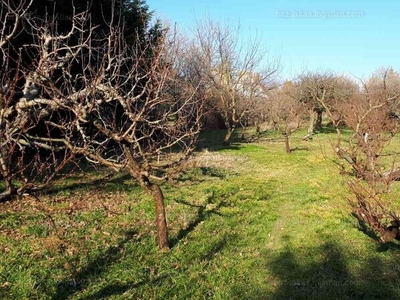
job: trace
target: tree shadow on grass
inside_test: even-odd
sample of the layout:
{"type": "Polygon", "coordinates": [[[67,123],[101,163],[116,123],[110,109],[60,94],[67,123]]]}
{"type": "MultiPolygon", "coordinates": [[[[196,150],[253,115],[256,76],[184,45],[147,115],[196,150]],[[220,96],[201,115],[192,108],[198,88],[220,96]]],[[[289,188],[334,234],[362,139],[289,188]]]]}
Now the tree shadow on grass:
{"type": "Polygon", "coordinates": [[[108,297],[116,296],[124,294],[127,291],[131,289],[136,289],[144,285],[151,285],[155,286],[164,280],[167,276],[168,275],[162,275],[152,280],[147,280],[141,281],[138,283],[124,283],[126,284],[115,283],[104,287],[95,293],[91,295],[84,298],[86,300],[93,300],[104,299],[108,297]]]}
{"type": "Polygon", "coordinates": [[[227,202],[221,201],[217,204],[213,204],[213,196],[209,196],[207,199],[206,204],[202,205],[198,205],[190,203],[186,201],[180,200],[175,200],[177,203],[197,208],[197,214],[195,218],[190,222],[186,228],[180,229],[176,237],[171,239],[170,244],[171,248],[173,248],[191,232],[202,222],[209,218],[213,214],[221,216],[222,215],[219,211],[220,208],[224,206],[228,206],[227,202]]]}
{"type": "Polygon", "coordinates": [[[317,129],[317,133],[324,134],[332,134],[337,133],[336,128],[333,126],[324,126],[322,127],[321,127],[317,129]]]}
{"type": "MultiPolygon", "coordinates": [[[[58,282],[56,294],[51,299],[67,299],[77,293],[84,290],[93,282],[109,269],[110,265],[114,264],[122,258],[123,249],[125,244],[132,241],[138,234],[136,231],[125,231],[125,238],[121,241],[116,246],[112,246],[100,253],[90,260],[88,264],[80,270],[74,273],[72,278],[68,278],[58,282]]],[[[129,288],[134,288],[148,283],[144,281],[137,283],[131,283],[124,285],[118,285],[107,286],[102,293],[102,297],[109,295],[113,295],[125,291],[129,288]]],[[[93,296],[86,299],[100,299],[93,296]]]]}
{"type": "MultiPolygon", "coordinates": [[[[71,192],[79,191],[88,186],[92,188],[104,188],[106,185],[115,186],[115,190],[116,189],[127,191],[138,187],[138,184],[127,184],[126,181],[133,178],[128,174],[118,174],[111,172],[99,178],[95,179],[90,179],[80,180],[67,185],[54,187],[45,192],[45,194],[50,195],[56,194],[67,190],[71,192]]],[[[111,186],[107,189],[113,189],[111,186]]]]}
{"type": "Polygon", "coordinates": [[[309,147],[293,147],[295,148],[291,148],[291,152],[305,151],[309,151],[309,147]]]}
{"type": "Polygon", "coordinates": [[[396,267],[397,253],[389,260],[382,260],[378,255],[369,258],[365,258],[362,262],[356,257],[347,258],[344,249],[337,242],[331,241],[326,242],[316,249],[308,249],[309,253],[305,253],[303,258],[300,253],[304,250],[298,252],[291,246],[289,241],[285,248],[276,255],[268,266],[274,277],[278,286],[271,298],[272,299],[399,299],[400,295],[400,290],[399,286],[400,280],[400,270],[396,267]],[[352,266],[350,271],[349,263],[360,265],[358,267],[352,266]]]}
{"type": "Polygon", "coordinates": [[[377,244],[377,252],[389,252],[391,251],[400,252],[400,245],[398,243],[394,242],[390,242],[386,243],[381,243],[377,244]]]}
{"type": "Polygon", "coordinates": [[[196,144],[196,150],[199,151],[206,149],[211,151],[215,151],[227,149],[239,149],[240,143],[244,141],[242,138],[242,134],[236,129],[232,134],[231,140],[229,144],[223,144],[224,137],[226,133],[226,129],[220,129],[218,130],[206,130],[201,133],[198,140],[196,144]]]}
{"type": "Polygon", "coordinates": [[[205,181],[211,177],[214,178],[223,179],[230,173],[226,170],[221,168],[213,167],[206,167],[202,166],[204,167],[194,167],[188,170],[183,170],[180,174],[178,181],[179,183],[183,183],[188,182],[192,184],[195,183],[200,183],[205,181]]]}
{"type": "Polygon", "coordinates": [[[379,238],[374,231],[369,228],[367,224],[354,213],[351,213],[352,217],[353,217],[357,220],[358,224],[358,230],[362,232],[372,239],[373,240],[377,242],[379,241],[379,238]]]}
{"type": "MultiPolygon", "coordinates": [[[[132,279],[125,280],[121,282],[114,277],[108,282],[103,280],[107,280],[107,274],[113,265],[123,265],[126,258],[123,250],[126,244],[130,242],[134,239],[135,242],[140,242],[140,238],[137,237],[137,231],[126,232],[126,237],[116,246],[111,247],[100,253],[90,260],[86,267],[74,274],[72,279],[66,278],[58,283],[56,293],[52,298],[53,300],[64,299],[69,299],[80,295],[79,299],[92,300],[111,298],[114,299],[120,297],[126,299],[126,293],[130,292],[134,295],[140,295],[140,289],[145,288],[146,290],[160,286],[169,286],[171,290],[165,292],[171,292],[177,295],[185,291],[176,290],[173,285],[174,281],[174,275],[178,272],[174,269],[163,269],[161,273],[157,271],[159,266],[157,263],[149,268],[149,273],[144,273],[138,281],[133,275],[132,279]],[[89,290],[99,284],[99,282],[103,283],[100,288],[88,293],[86,292],[84,296],[79,294],[89,290]],[[155,271],[150,271],[153,267],[155,271]]],[[[214,241],[208,243],[204,250],[198,253],[199,260],[204,261],[209,261],[215,259],[215,255],[222,250],[232,237],[228,234],[226,234],[214,241]]],[[[180,299],[188,299],[186,296],[180,299]]]]}

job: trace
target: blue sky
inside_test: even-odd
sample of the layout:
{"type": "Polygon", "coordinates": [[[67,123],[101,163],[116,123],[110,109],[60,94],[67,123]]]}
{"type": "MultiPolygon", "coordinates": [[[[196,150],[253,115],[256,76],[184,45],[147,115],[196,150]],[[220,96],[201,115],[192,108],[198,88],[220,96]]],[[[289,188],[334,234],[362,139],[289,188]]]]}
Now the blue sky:
{"type": "Polygon", "coordinates": [[[366,1],[351,0],[345,1],[340,0],[328,3],[320,1],[248,0],[219,0],[190,1],[178,0],[147,0],[150,9],[155,11],[155,16],[168,21],[172,24],[176,23],[179,30],[186,31],[190,34],[190,30],[195,24],[195,19],[201,19],[208,15],[213,19],[218,20],[236,25],[240,22],[243,40],[256,34],[273,55],[280,57],[283,79],[291,79],[305,70],[315,71],[328,69],[341,74],[352,74],[358,77],[367,78],[379,67],[392,66],[395,70],[400,71],[400,1],[396,0],[366,1]]]}

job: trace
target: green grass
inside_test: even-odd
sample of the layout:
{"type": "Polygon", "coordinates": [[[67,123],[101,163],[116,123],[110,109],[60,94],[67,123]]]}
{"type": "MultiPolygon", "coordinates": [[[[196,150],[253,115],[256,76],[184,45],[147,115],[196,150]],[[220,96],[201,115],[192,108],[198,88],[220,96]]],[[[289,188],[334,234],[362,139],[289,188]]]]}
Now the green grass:
{"type": "MultiPolygon", "coordinates": [[[[346,178],[339,177],[339,170],[334,163],[332,145],[335,141],[335,134],[323,133],[316,135],[312,141],[303,141],[304,132],[295,133],[291,138],[292,153],[286,156],[283,141],[273,135],[266,134],[263,142],[239,144],[236,138],[230,147],[221,147],[214,143],[223,133],[213,132],[204,137],[200,149],[209,148],[209,152],[199,151],[195,168],[187,170],[175,186],[163,185],[170,233],[171,251],[161,253],[156,249],[153,205],[150,197],[141,191],[133,181],[121,174],[108,182],[89,183],[66,187],[51,195],[0,204],[0,299],[397,299],[400,295],[400,247],[396,244],[380,245],[360,229],[356,220],[351,215],[346,200],[348,193],[346,178]]],[[[393,150],[400,141],[393,141],[393,150]]]]}

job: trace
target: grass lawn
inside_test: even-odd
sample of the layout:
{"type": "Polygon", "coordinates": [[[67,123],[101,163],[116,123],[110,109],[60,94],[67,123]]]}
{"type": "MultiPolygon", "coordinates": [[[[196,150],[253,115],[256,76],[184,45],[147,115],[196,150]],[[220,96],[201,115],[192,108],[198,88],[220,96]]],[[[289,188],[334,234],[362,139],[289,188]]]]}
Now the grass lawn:
{"type": "MultiPolygon", "coordinates": [[[[0,299],[7,299],[396,299],[400,298],[400,246],[395,243],[381,245],[360,229],[357,220],[352,217],[346,199],[349,195],[345,177],[341,177],[333,155],[334,133],[320,133],[310,141],[302,141],[302,132],[294,134],[291,139],[292,154],[286,156],[283,139],[275,135],[266,135],[256,143],[234,143],[228,148],[217,147],[212,141],[220,141],[223,133],[213,132],[202,138],[199,151],[177,184],[164,186],[171,243],[171,251],[160,252],[156,250],[153,202],[129,177],[120,174],[109,180],[92,182],[91,178],[79,176],[62,183],[66,186],[55,193],[36,198],[30,197],[0,204],[0,299]]],[[[394,149],[400,145],[399,139],[389,146],[394,149]]],[[[393,198],[399,195],[396,185],[393,190],[393,198]]]]}

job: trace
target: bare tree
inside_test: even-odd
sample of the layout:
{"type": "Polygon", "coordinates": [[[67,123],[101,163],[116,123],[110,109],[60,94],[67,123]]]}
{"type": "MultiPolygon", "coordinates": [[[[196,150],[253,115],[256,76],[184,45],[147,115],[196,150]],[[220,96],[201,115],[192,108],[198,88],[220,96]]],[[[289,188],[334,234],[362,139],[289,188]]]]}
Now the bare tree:
{"type": "Polygon", "coordinates": [[[34,19],[26,19],[35,42],[30,46],[33,52],[37,53],[33,66],[20,72],[24,78],[21,96],[3,112],[4,117],[23,121],[23,127],[30,127],[40,124],[46,129],[33,133],[25,131],[23,137],[13,141],[22,148],[35,146],[54,151],[66,149],[76,155],[83,156],[92,163],[102,165],[117,171],[126,170],[154,200],[157,230],[157,244],[160,249],[168,247],[168,234],[163,192],[160,187],[160,183],[173,177],[180,165],[192,152],[199,131],[202,106],[194,97],[195,89],[180,78],[176,66],[177,51],[174,36],[167,31],[159,31],[156,37],[150,35],[144,40],[138,37],[131,47],[126,44],[121,26],[109,25],[109,34],[103,37],[96,34],[87,12],[73,14],[69,32],[57,33],[57,27],[34,19]]]}
{"type": "Polygon", "coordinates": [[[337,108],[347,125],[353,130],[353,134],[349,142],[349,147],[346,151],[337,145],[336,150],[339,155],[347,160],[352,166],[358,177],[360,177],[371,180],[387,172],[376,167],[378,166],[377,160],[381,155],[387,144],[397,132],[399,128],[398,118],[392,115],[392,111],[400,94],[400,87],[397,94],[389,93],[386,87],[386,77],[383,76],[379,85],[374,78],[372,85],[370,80],[368,83],[362,82],[362,89],[358,92],[354,93],[347,101],[340,103],[337,108]]]}
{"type": "Polygon", "coordinates": [[[282,86],[275,90],[273,92],[267,102],[268,112],[268,118],[274,123],[275,127],[281,132],[284,137],[286,154],[290,154],[291,151],[290,146],[289,139],[292,133],[299,129],[304,122],[307,111],[305,105],[294,97],[296,88],[295,84],[292,82],[285,82],[282,86]]]}
{"type": "Polygon", "coordinates": [[[379,238],[379,242],[384,243],[390,242],[395,239],[400,240],[400,219],[398,214],[394,210],[394,196],[390,192],[390,182],[388,181],[379,184],[367,185],[355,180],[348,183],[353,196],[347,198],[351,206],[353,213],[364,227],[369,227],[379,238]]]}
{"type": "Polygon", "coordinates": [[[322,126],[322,116],[324,112],[327,114],[336,128],[342,120],[341,116],[335,108],[337,107],[339,103],[344,102],[353,94],[357,87],[351,81],[344,77],[336,75],[330,71],[321,71],[317,72],[308,72],[298,78],[297,82],[297,94],[298,100],[304,103],[308,108],[310,117],[309,122],[308,133],[305,138],[310,138],[315,131],[315,129],[322,126]]]}
{"type": "Polygon", "coordinates": [[[29,122],[27,114],[21,111],[20,107],[21,103],[17,104],[17,99],[34,98],[38,90],[36,86],[27,86],[24,90],[25,96],[19,89],[24,70],[21,54],[23,51],[13,48],[12,42],[22,33],[24,20],[29,17],[29,10],[33,1],[24,1],[17,3],[13,1],[3,1],[0,5],[0,24],[1,29],[0,36],[0,58],[1,64],[0,77],[0,178],[4,184],[0,190],[0,201],[11,199],[12,197],[34,192],[50,187],[56,176],[60,176],[60,170],[66,170],[64,167],[72,162],[73,156],[70,151],[55,152],[50,149],[43,149],[38,144],[34,144],[28,149],[23,145],[27,143],[26,136],[37,124],[29,122]]]}
{"type": "Polygon", "coordinates": [[[240,39],[240,28],[234,28],[208,19],[202,22],[198,22],[195,30],[190,52],[186,60],[190,66],[192,73],[202,80],[205,91],[204,95],[212,108],[220,113],[224,120],[227,131],[224,140],[224,144],[229,144],[233,132],[240,124],[254,109],[259,98],[265,98],[278,71],[278,63],[276,59],[268,61],[267,51],[263,50],[259,41],[251,40],[242,43],[240,39]]]}
{"type": "MultiPolygon", "coordinates": [[[[391,67],[381,67],[375,71],[365,84],[369,90],[375,89],[373,90],[384,92],[388,99],[394,97],[399,100],[397,96],[399,92],[400,86],[400,74],[391,67]]],[[[395,99],[393,98],[392,101],[395,99]]]]}
{"type": "Polygon", "coordinates": [[[379,237],[381,242],[389,242],[400,237],[399,227],[400,223],[398,216],[393,209],[393,196],[390,188],[393,182],[400,177],[399,168],[395,166],[395,156],[390,166],[389,157],[383,155],[387,145],[399,129],[399,122],[397,117],[392,114],[400,95],[400,85],[397,90],[388,88],[387,72],[382,72],[380,78],[373,77],[367,82],[362,82],[362,89],[351,97],[339,107],[346,123],[353,130],[353,134],[350,138],[347,148],[339,145],[335,148],[337,155],[349,164],[358,178],[349,182],[349,186],[353,196],[348,198],[354,213],[358,219],[371,228],[379,237]]]}

